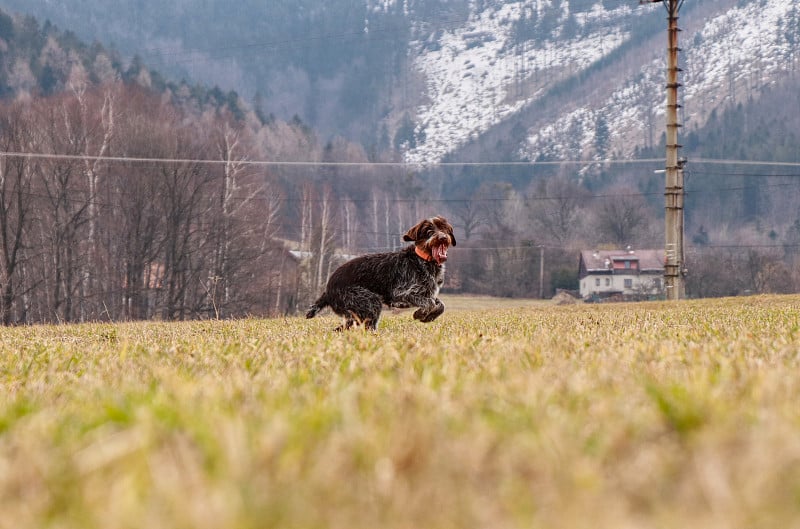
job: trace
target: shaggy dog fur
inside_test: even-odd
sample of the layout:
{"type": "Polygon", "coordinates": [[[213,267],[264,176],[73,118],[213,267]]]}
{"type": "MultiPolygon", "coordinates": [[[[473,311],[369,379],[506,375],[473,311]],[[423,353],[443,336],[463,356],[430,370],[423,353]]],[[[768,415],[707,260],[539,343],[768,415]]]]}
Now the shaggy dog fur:
{"type": "Polygon", "coordinates": [[[363,324],[366,329],[376,330],[383,305],[396,308],[419,307],[412,316],[423,323],[432,321],[442,314],[445,307],[437,296],[444,279],[444,263],[447,258],[447,247],[456,245],[452,225],[442,216],[423,220],[409,230],[402,239],[415,243],[399,251],[360,256],[342,265],[330,276],[325,291],[306,313],[306,318],[312,318],[322,309],[327,306],[344,318],[344,323],[335,330],[349,330],[354,324],[363,324]]]}

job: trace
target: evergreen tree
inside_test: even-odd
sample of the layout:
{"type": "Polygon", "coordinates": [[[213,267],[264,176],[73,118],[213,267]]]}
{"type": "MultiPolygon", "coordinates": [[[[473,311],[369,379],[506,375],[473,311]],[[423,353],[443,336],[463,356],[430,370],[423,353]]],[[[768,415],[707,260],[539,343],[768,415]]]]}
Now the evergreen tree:
{"type": "Polygon", "coordinates": [[[595,122],[595,134],[594,145],[597,156],[600,159],[604,159],[607,157],[610,140],[610,130],[606,118],[602,113],[598,113],[595,122]]]}

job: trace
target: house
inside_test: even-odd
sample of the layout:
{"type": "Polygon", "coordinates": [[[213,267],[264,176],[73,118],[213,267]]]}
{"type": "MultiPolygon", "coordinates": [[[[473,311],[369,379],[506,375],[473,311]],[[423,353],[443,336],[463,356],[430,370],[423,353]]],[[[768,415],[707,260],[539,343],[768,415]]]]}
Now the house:
{"type": "Polygon", "coordinates": [[[584,300],[598,300],[610,298],[619,299],[646,299],[664,295],[664,250],[649,249],[643,250],[585,250],[581,252],[579,266],[579,293],[584,300]]]}

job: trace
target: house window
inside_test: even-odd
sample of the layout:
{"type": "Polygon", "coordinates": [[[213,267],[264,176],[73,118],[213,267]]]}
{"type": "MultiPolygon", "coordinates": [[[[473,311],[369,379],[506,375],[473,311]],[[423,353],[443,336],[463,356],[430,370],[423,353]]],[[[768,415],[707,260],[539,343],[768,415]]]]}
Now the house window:
{"type": "Polygon", "coordinates": [[[633,283],[632,279],[628,278],[629,279],[624,279],[624,288],[629,289],[631,289],[633,285],[633,283]]]}
{"type": "Polygon", "coordinates": [[[610,286],[611,282],[610,278],[605,278],[605,286],[610,286]]]}
{"type": "Polygon", "coordinates": [[[626,260],[624,263],[625,270],[626,269],[630,269],[631,267],[631,261],[626,260]]]}
{"type": "Polygon", "coordinates": [[[600,278],[596,278],[595,281],[595,286],[600,286],[600,278]]]}

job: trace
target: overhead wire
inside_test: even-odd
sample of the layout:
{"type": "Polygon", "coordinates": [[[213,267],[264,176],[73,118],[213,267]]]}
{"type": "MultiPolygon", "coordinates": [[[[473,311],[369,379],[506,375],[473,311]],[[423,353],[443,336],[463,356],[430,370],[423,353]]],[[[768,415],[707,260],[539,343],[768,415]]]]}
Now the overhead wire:
{"type": "MultiPolygon", "coordinates": [[[[521,196],[516,198],[500,197],[488,197],[471,200],[444,199],[401,199],[402,202],[418,202],[422,204],[433,202],[476,202],[517,200],[522,201],[537,201],[571,199],[577,197],[569,196],[521,196]]],[[[530,243],[487,246],[460,246],[466,250],[493,251],[503,251],[546,248],[567,251],[580,251],[571,245],[561,245],[530,243]]],[[[723,243],[686,246],[687,250],[702,251],[717,249],[738,249],[799,248],[800,244],[790,244],[776,243],[760,244],[723,243]]],[[[339,235],[364,235],[382,237],[402,237],[403,233],[359,228],[347,230],[331,226],[331,233],[339,235]]],[[[287,229],[295,230],[304,228],[313,229],[318,226],[284,222],[270,224],[270,228],[280,231],[287,229]]],[[[117,207],[119,204],[85,198],[67,198],[66,201],[83,205],[91,203],[103,207],[117,207]]],[[[738,186],[727,188],[710,188],[703,190],[695,190],[691,192],[709,192],[738,191],[755,188],[756,186],[738,186]]],[[[358,247],[358,251],[369,250],[376,251],[395,250],[403,246],[402,242],[391,246],[382,246],[358,247]]],[[[581,199],[618,198],[625,195],[615,194],[582,195],[581,199]]],[[[331,203],[360,202],[374,202],[370,199],[358,200],[348,199],[331,199],[331,203]]],[[[493,237],[491,239],[494,243],[517,242],[520,239],[505,239],[493,237]]],[[[659,195],[663,192],[643,193],[629,193],[627,196],[644,196],[659,195]]],[[[51,197],[42,193],[26,192],[26,195],[46,199],[51,197]]],[[[304,199],[272,199],[266,198],[262,200],[273,200],[298,202],[309,201],[304,199]]],[[[795,184],[767,184],[762,187],[782,187],[795,184]]],[[[124,194],[123,190],[115,191],[106,190],[102,194],[124,194]]],[[[774,175],[760,175],[769,177],[774,175]]],[[[398,202],[392,199],[392,203],[398,202]]]]}
{"type": "Polygon", "coordinates": [[[361,161],[347,162],[335,161],[293,160],[238,160],[175,158],[132,157],[124,156],[73,155],[56,153],[43,153],[16,151],[0,151],[0,157],[9,157],[50,160],[56,159],[65,160],[140,163],[163,163],[221,165],[232,163],[248,166],[286,166],[317,167],[422,167],[426,168],[435,167],[538,166],[577,165],[625,165],[664,162],[664,158],[636,159],[578,160],[517,161],[459,162],[454,161],[444,162],[440,161],[420,162],[383,162],[361,161]]]}
{"type": "MultiPolygon", "coordinates": [[[[129,156],[102,156],[83,154],[71,154],[16,151],[0,151],[0,157],[9,157],[52,160],[52,159],[90,161],[140,163],[166,163],[222,165],[232,163],[249,166],[358,167],[421,167],[425,168],[438,167],[525,167],[571,165],[592,166],[664,163],[666,158],[618,158],[595,160],[579,159],[498,161],[424,161],[418,162],[398,161],[394,162],[354,161],[284,160],[237,160],[182,158],[137,157],[129,156]]],[[[763,161],[728,159],[696,158],[688,161],[693,164],[792,167],[800,167],[800,162],[763,161]]],[[[704,173],[737,176],[747,176],[747,174],[731,173],[704,173]]],[[[795,174],[783,175],[777,174],[768,176],[798,176],[795,174]]],[[[689,174],[697,172],[689,169],[689,174]]]]}
{"type": "MultiPolygon", "coordinates": [[[[393,198],[388,201],[393,204],[404,203],[408,204],[443,203],[461,204],[467,203],[505,202],[518,201],[583,200],[613,198],[627,198],[659,196],[663,194],[662,190],[656,191],[638,191],[624,192],[560,194],[556,195],[520,194],[513,196],[494,197],[478,196],[463,198],[435,198],[431,197],[407,198],[393,198]]],[[[221,160],[146,158],[70,155],[36,153],[0,152],[0,157],[18,157],[51,160],[95,160],[115,162],[150,163],[173,163],[224,164],[229,162],[221,160]]],[[[247,201],[273,201],[281,203],[325,202],[362,204],[376,202],[375,198],[353,198],[349,197],[319,198],[260,197],[249,194],[231,196],[232,200],[247,201]]],[[[793,187],[797,182],[782,182],[771,184],[692,188],[688,187],[685,191],[687,195],[738,191],[767,188],[793,187]]],[[[733,176],[753,178],[800,178],[800,173],[743,173],[694,171],[693,175],[733,176]]],[[[342,164],[346,166],[360,166],[360,162],[323,162],[237,161],[238,164],[274,165],[335,166],[342,164]]],[[[455,166],[466,164],[491,166],[509,164],[525,164],[534,166],[540,163],[516,162],[449,162],[448,165],[455,166]]],[[[363,162],[369,166],[395,167],[408,165],[401,163],[363,162]]],[[[603,163],[625,162],[636,163],[648,163],[662,160],[644,159],[636,160],[608,160],[603,163]]],[[[560,162],[542,162],[545,166],[554,163],[590,163],[577,161],[564,161],[560,162]]],[[[123,195],[125,190],[105,190],[108,193],[123,195]]],[[[113,204],[90,200],[94,205],[109,206],[113,204]]],[[[48,197],[28,191],[29,196],[48,197]]],[[[84,199],[67,199],[84,203],[84,199]]],[[[73,189],[72,192],[81,193],[80,189],[73,189]]],[[[378,198],[378,203],[387,200],[378,198]]]]}

